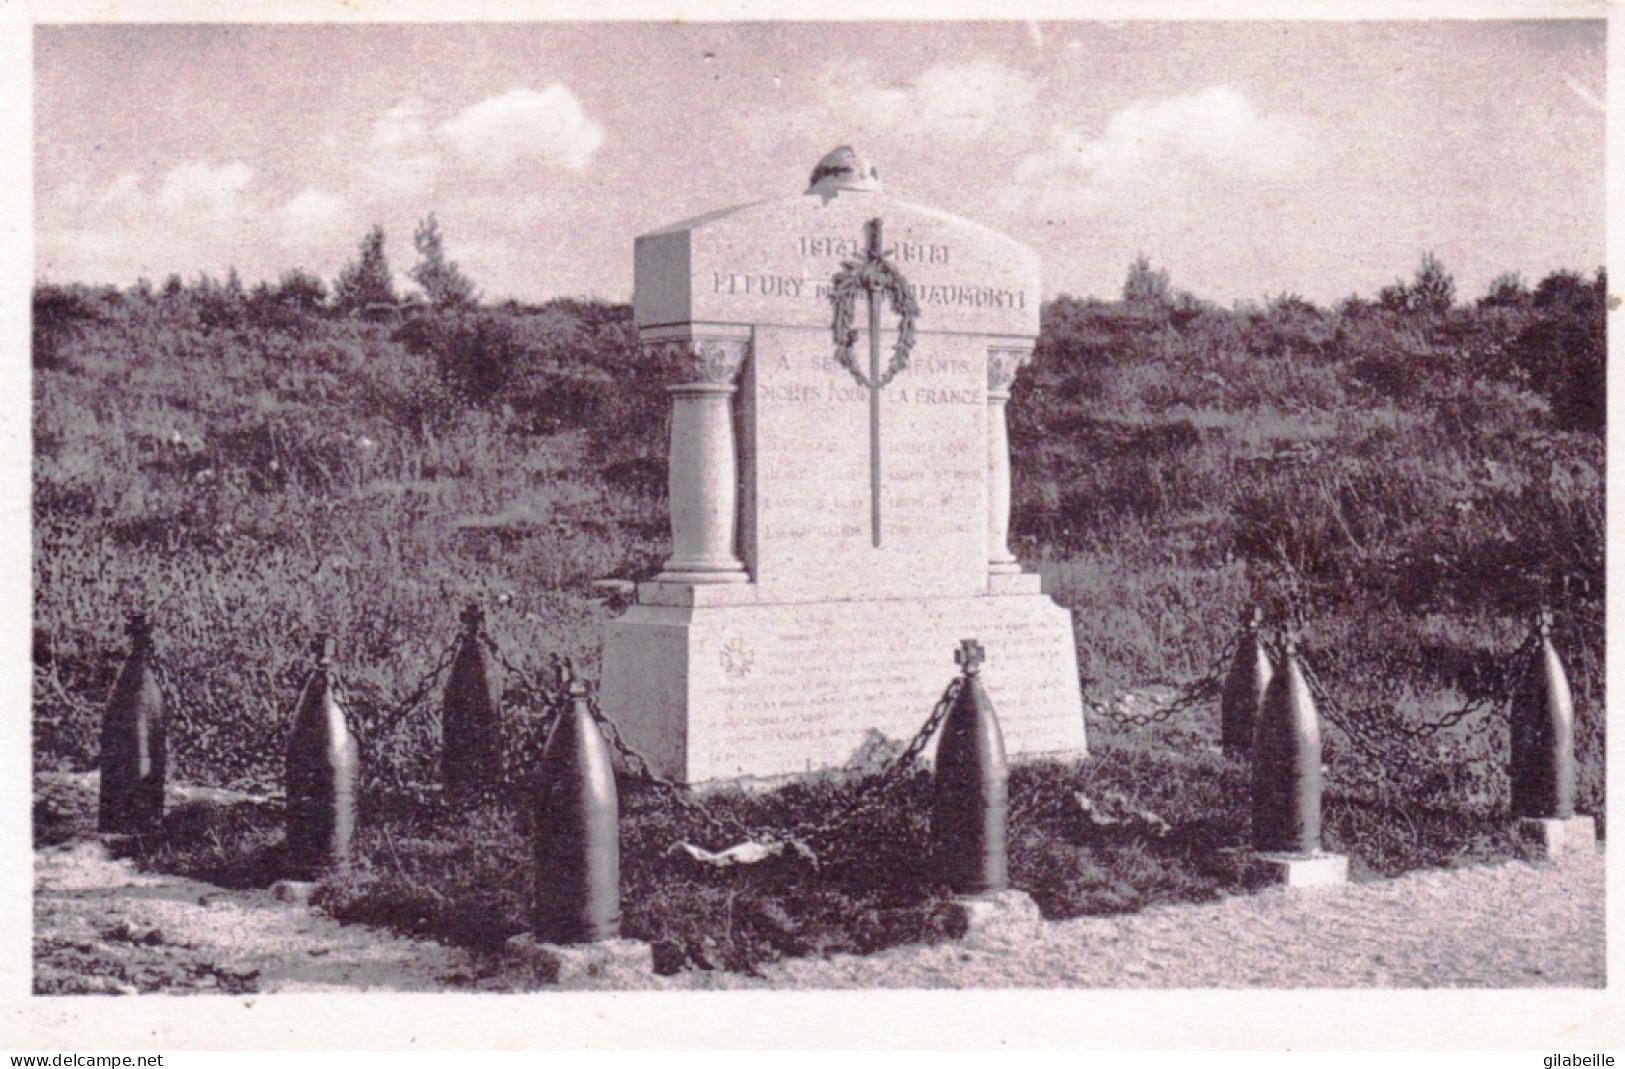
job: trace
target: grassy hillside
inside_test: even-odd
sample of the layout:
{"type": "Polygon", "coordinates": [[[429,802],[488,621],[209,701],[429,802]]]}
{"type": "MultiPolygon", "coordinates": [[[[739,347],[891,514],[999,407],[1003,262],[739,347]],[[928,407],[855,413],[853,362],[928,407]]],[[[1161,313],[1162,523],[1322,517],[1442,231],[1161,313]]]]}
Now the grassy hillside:
{"type": "MultiPolygon", "coordinates": [[[[270,785],[279,775],[280,732],[318,629],[335,632],[351,691],[376,716],[407,693],[455,634],[457,612],[470,597],[486,601],[494,635],[524,670],[539,670],[551,652],[572,655],[591,677],[608,607],[589,585],[597,577],[647,577],[667,552],[664,458],[668,370],[638,354],[628,307],[578,302],[335,314],[305,277],[250,291],[208,280],[123,291],[43,284],[35,290],[34,541],[36,765],[93,767],[97,716],[124,648],[123,614],[149,610],[169,672],[187,695],[172,744],[179,777],[224,785],[270,785]]],[[[1476,303],[1456,303],[1441,268],[1428,259],[1413,280],[1327,310],[1292,297],[1224,310],[1172,290],[1164,276],[1136,264],[1119,302],[1058,299],[1045,306],[1042,339],[1010,405],[1015,494],[1012,546],[1073,612],[1088,695],[1200,676],[1230,639],[1243,603],[1305,621],[1308,655],[1348,711],[1397,734],[1491,689],[1539,600],[1553,598],[1581,712],[1582,809],[1602,804],[1603,279],[1557,273],[1532,289],[1506,278],[1476,303]]],[[[406,778],[425,775],[432,723],[410,716],[374,754],[406,778]]],[[[1494,726],[1437,744],[1444,764],[1496,744],[1494,726]]],[[[1352,750],[1333,737],[1334,772],[1363,776],[1352,750]]]]}

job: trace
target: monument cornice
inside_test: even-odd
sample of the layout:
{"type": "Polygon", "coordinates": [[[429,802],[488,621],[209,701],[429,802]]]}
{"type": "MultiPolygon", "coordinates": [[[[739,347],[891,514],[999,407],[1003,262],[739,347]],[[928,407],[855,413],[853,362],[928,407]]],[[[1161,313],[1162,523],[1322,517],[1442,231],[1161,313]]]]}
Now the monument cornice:
{"type": "Polygon", "coordinates": [[[747,336],[720,334],[706,334],[681,337],[647,338],[640,343],[649,356],[682,361],[687,367],[692,377],[684,379],[682,386],[695,385],[733,387],[751,351],[751,339],[747,336]]]}
{"type": "Polygon", "coordinates": [[[1009,400],[1010,389],[1019,371],[1029,363],[1033,352],[1033,346],[997,345],[989,347],[987,365],[988,395],[991,400],[1009,400]]]}

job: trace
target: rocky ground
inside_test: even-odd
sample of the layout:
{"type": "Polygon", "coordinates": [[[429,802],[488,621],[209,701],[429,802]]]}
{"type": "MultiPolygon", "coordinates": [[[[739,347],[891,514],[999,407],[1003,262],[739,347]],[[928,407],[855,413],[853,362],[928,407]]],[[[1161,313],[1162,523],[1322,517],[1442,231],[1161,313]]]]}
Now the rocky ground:
{"type": "Polygon", "coordinates": [[[138,870],[95,838],[78,835],[35,850],[35,991],[42,994],[237,993],[325,990],[509,990],[556,986],[586,989],[684,989],[1042,987],[1604,987],[1604,866],[1602,853],[1557,865],[1516,863],[1413,874],[1397,879],[1313,890],[1271,891],[1212,904],[1161,907],[1133,915],[1045,923],[1019,901],[989,914],[964,941],[933,946],[904,946],[873,955],[794,960],[765,968],[760,978],[720,973],[582,976],[554,986],[523,962],[337,923],[302,902],[297,885],[242,892],[138,870]]]}

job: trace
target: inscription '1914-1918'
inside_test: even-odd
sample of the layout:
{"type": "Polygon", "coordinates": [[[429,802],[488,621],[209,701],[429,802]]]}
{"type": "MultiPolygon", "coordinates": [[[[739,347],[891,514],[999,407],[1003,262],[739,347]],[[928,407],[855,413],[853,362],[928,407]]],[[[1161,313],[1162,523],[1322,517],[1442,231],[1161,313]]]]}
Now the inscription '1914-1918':
{"type": "MultiPolygon", "coordinates": [[[[855,257],[863,255],[865,248],[862,239],[846,237],[816,237],[804,236],[799,239],[799,249],[803,257],[855,257]]],[[[950,262],[950,246],[923,242],[900,242],[884,250],[883,255],[900,263],[946,264],[950,262]]]]}

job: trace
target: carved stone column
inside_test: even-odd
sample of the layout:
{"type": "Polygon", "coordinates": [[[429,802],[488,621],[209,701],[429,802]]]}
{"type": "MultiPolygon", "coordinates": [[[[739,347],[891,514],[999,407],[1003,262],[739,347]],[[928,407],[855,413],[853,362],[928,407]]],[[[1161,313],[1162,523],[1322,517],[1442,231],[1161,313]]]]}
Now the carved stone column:
{"type": "Polygon", "coordinates": [[[1021,567],[1007,546],[1011,503],[1011,475],[1006,408],[1010,395],[1010,387],[1017,373],[1030,359],[1031,349],[990,348],[988,352],[988,421],[988,431],[989,541],[989,573],[993,575],[1021,574],[1021,567]]]}
{"type": "Polygon", "coordinates": [[[749,578],[735,551],[737,527],[737,456],[732,403],[737,378],[750,349],[748,338],[698,338],[657,341],[649,344],[678,348],[694,372],[693,381],[668,387],[673,400],[668,476],[673,552],[658,580],[691,583],[742,583],[749,578]]]}

